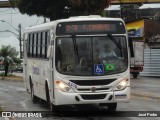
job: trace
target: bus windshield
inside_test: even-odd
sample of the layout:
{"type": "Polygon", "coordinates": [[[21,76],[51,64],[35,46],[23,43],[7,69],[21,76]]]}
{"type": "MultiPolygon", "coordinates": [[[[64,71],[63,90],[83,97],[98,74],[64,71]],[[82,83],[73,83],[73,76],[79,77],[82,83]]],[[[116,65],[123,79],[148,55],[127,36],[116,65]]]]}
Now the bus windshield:
{"type": "Polygon", "coordinates": [[[56,40],[56,70],[62,74],[80,76],[88,76],[103,75],[107,75],[119,73],[123,72],[127,69],[128,65],[128,57],[127,48],[126,37],[124,36],[111,36],[113,37],[105,36],[83,36],[77,37],[79,36],[76,36],[72,37],[58,37],[56,40]]]}

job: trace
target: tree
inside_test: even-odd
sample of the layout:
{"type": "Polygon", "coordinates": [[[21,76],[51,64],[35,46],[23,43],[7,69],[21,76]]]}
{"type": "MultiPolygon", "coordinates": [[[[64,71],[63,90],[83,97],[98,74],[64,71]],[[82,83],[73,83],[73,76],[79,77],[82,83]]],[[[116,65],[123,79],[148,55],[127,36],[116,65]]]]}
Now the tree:
{"type": "Polygon", "coordinates": [[[13,7],[17,7],[23,15],[24,14],[32,15],[43,16],[49,18],[51,19],[49,20],[54,20],[64,18],[66,18],[70,16],[81,15],[97,14],[101,14],[104,9],[104,8],[109,6],[111,2],[111,0],[9,0],[13,7]]]}
{"type": "Polygon", "coordinates": [[[5,46],[3,44],[0,50],[0,54],[1,62],[2,63],[4,64],[5,72],[5,76],[7,76],[9,68],[10,63],[11,64],[14,64],[14,60],[17,60],[17,57],[19,53],[17,52],[15,48],[10,46],[11,45],[5,46]]]}
{"type": "Polygon", "coordinates": [[[69,0],[69,1],[71,8],[71,12],[70,10],[71,15],[91,15],[89,14],[96,15],[103,15],[104,9],[104,8],[109,7],[110,3],[111,5],[111,0],[69,0]]]}

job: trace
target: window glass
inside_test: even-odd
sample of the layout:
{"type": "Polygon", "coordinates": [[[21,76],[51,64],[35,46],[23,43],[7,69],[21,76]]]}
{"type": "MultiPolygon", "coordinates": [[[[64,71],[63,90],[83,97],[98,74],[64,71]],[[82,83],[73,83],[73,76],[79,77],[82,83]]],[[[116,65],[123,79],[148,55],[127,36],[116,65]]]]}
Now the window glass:
{"type": "Polygon", "coordinates": [[[128,67],[128,57],[126,39],[125,37],[119,36],[108,37],[104,36],[96,36],[92,37],[88,36],[89,37],[84,36],[86,37],[58,38],[57,37],[56,44],[56,67],[59,72],[63,74],[78,75],[76,76],[83,75],[87,76],[100,75],[106,75],[120,73],[125,71],[128,67]]]}
{"type": "Polygon", "coordinates": [[[36,50],[37,38],[37,34],[35,32],[34,37],[34,45],[33,43],[34,50],[33,54],[35,55],[32,56],[36,57],[36,50]]]}
{"type": "Polygon", "coordinates": [[[30,57],[32,57],[32,48],[33,38],[33,34],[30,34],[30,57]]]}
{"type": "Polygon", "coordinates": [[[27,53],[28,57],[40,58],[44,59],[42,58],[47,58],[47,53],[48,47],[50,43],[50,35],[49,31],[44,32],[43,30],[43,32],[31,33],[28,35],[27,48],[27,53]]]}
{"type": "Polygon", "coordinates": [[[28,34],[27,47],[26,46],[27,51],[27,55],[29,58],[30,54],[30,36],[32,35],[28,34]]]}
{"type": "Polygon", "coordinates": [[[38,45],[37,50],[37,56],[40,57],[40,53],[41,43],[41,33],[38,33],[38,38],[37,36],[38,42],[37,47],[38,45]]]}
{"type": "Polygon", "coordinates": [[[47,52],[50,40],[50,38],[49,31],[45,32],[45,58],[47,58],[47,52]]]}
{"type": "Polygon", "coordinates": [[[45,39],[46,41],[45,36],[45,32],[43,32],[42,35],[42,58],[45,58],[45,39]]]}

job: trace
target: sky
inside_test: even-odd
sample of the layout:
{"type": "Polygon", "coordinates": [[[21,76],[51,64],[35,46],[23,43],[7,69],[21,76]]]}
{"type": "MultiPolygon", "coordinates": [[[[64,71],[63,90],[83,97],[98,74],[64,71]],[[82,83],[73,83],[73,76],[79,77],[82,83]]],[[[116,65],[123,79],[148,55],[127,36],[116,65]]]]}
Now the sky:
{"type": "MultiPolygon", "coordinates": [[[[0,31],[9,30],[15,33],[15,34],[19,34],[18,33],[15,29],[19,28],[18,27],[18,24],[21,24],[22,26],[22,35],[23,33],[25,28],[29,26],[37,25],[38,24],[42,24],[44,22],[44,18],[42,17],[33,16],[23,15],[20,13],[18,9],[8,8],[0,8],[0,20],[2,20],[6,21],[7,22],[2,22],[0,21],[0,31]]],[[[19,51],[19,42],[18,38],[14,34],[7,32],[0,32],[0,48],[2,44],[3,45],[11,45],[11,46],[16,48],[17,51],[19,51]]],[[[160,4],[146,4],[142,6],[141,9],[145,8],[149,8],[153,7],[155,8],[160,7],[160,4]]],[[[110,5],[112,6],[107,9],[111,10],[116,9],[120,9],[120,6],[118,5],[110,5]]],[[[1,1],[8,1],[6,0],[0,0],[1,1]]],[[[48,18],[47,21],[49,22],[48,18]]]]}
{"type": "MultiPolygon", "coordinates": [[[[13,32],[18,35],[20,34],[14,29],[18,29],[18,25],[21,24],[22,28],[22,35],[24,31],[24,30],[26,27],[35,25],[42,24],[44,22],[44,18],[42,17],[33,16],[23,15],[20,13],[18,9],[8,8],[0,8],[0,20],[3,20],[7,22],[4,22],[0,21],[0,47],[3,45],[11,45],[11,46],[16,48],[16,49],[18,52],[20,48],[19,45],[19,41],[17,37],[17,36],[12,33],[8,32],[1,32],[2,31],[9,30],[13,32]]],[[[49,21],[48,18],[47,21],[49,21]]]]}

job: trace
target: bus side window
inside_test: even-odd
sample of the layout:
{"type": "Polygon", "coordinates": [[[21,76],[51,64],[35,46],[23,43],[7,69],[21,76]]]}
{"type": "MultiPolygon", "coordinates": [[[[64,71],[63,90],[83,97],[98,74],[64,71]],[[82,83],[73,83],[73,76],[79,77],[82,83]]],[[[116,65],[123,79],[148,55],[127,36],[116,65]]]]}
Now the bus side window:
{"type": "Polygon", "coordinates": [[[42,58],[42,43],[43,37],[43,33],[41,31],[40,36],[40,58],[42,58]]]}
{"type": "Polygon", "coordinates": [[[38,58],[38,33],[36,33],[36,58],[38,58]]]}
{"type": "Polygon", "coordinates": [[[34,34],[32,34],[32,45],[31,43],[32,47],[32,53],[31,51],[32,55],[31,57],[34,57],[34,34]]]}
{"type": "Polygon", "coordinates": [[[27,56],[30,57],[30,45],[31,37],[30,39],[31,35],[32,34],[28,34],[27,47],[27,56]]]}
{"type": "Polygon", "coordinates": [[[42,56],[40,57],[45,58],[45,32],[42,32],[42,56]]]}
{"type": "Polygon", "coordinates": [[[45,32],[45,58],[47,58],[47,51],[49,44],[49,39],[50,41],[49,35],[49,31],[45,32]]]}
{"type": "Polygon", "coordinates": [[[38,38],[37,36],[38,41],[37,45],[38,43],[37,50],[37,57],[40,58],[41,56],[40,57],[41,49],[41,33],[38,33],[38,38]]]}
{"type": "Polygon", "coordinates": [[[33,57],[36,58],[36,51],[37,39],[37,35],[38,34],[34,33],[34,37],[33,50],[33,57]]]}
{"type": "Polygon", "coordinates": [[[30,46],[29,57],[32,57],[32,50],[33,38],[33,34],[30,34],[30,44],[29,48],[30,46]]]}

